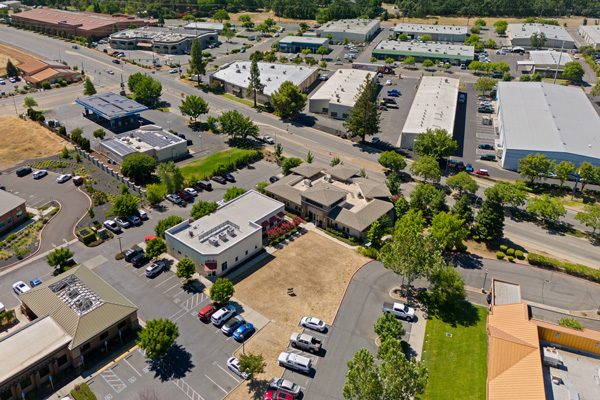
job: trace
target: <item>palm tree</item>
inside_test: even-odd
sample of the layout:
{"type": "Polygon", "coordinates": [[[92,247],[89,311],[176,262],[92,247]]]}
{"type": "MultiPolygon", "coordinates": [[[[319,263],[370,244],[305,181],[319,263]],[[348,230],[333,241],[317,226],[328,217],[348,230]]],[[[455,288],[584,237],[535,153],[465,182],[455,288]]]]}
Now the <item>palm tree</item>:
{"type": "Polygon", "coordinates": [[[36,101],[33,97],[29,96],[24,97],[23,106],[29,110],[31,110],[34,108],[32,107],[37,107],[38,105],[36,101]]]}

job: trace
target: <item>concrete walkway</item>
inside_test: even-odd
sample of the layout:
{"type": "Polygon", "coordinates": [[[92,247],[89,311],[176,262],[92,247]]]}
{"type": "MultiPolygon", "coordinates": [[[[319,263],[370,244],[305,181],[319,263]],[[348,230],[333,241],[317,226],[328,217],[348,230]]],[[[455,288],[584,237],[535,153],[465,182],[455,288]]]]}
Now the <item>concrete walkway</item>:
{"type": "Polygon", "coordinates": [[[415,313],[418,319],[417,322],[412,324],[408,342],[411,348],[415,352],[415,357],[419,362],[421,359],[425,335],[427,321],[424,314],[421,310],[415,310],[415,313]]]}

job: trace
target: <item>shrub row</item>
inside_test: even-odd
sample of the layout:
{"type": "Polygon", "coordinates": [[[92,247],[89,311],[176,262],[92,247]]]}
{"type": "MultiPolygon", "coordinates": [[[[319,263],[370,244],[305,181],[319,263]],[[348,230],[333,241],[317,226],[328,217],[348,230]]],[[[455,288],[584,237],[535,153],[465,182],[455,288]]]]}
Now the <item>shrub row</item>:
{"type": "Polygon", "coordinates": [[[528,253],[528,260],[529,264],[549,269],[556,270],[592,281],[600,283],[600,270],[595,269],[584,265],[565,262],[552,258],[533,253],[528,253]]]}
{"type": "Polygon", "coordinates": [[[600,66],[597,64],[596,63],[594,57],[590,56],[592,55],[587,55],[583,57],[585,58],[585,59],[588,64],[596,74],[596,75],[600,77],[600,66]]]}

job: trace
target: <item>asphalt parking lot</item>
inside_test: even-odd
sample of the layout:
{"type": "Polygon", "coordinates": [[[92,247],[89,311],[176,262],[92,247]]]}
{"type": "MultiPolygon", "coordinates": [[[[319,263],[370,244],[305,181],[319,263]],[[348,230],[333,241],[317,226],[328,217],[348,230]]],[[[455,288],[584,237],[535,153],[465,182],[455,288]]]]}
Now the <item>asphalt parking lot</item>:
{"type": "Polygon", "coordinates": [[[381,132],[377,135],[382,141],[394,146],[399,146],[401,130],[404,125],[417,91],[419,80],[407,77],[401,78],[390,74],[379,78],[381,89],[378,96],[378,99],[389,97],[395,100],[395,104],[387,104],[387,110],[381,111],[381,121],[380,126],[381,132]],[[393,90],[394,88],[400,92],[400,97],[391,97],[387,95],[388,90],[393,90]],[[392,85],[385,85],[387,80],[391,80],[392,85]]]}

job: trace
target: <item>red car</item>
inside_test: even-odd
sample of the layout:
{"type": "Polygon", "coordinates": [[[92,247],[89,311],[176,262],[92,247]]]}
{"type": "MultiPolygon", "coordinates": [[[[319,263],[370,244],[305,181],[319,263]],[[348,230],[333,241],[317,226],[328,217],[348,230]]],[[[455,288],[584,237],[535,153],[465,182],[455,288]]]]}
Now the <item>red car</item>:
{"type": "Polygon", "coordinates": [[[280,390],[274,391],[276,390],[270,389],[265,393],[264,398],[264,400],[294,400],[294,397],[290,394],[280,390]]]}
{"type": "Polygon", "coordinates": [[[209,322],[211,318],[211,316],[222,307],[219,304],[214,302],[209,304],[203,308],[198,312],[198,316],[201,321],[205,322],[209,322]]]}
{"type": "Polygon", "coordinates": [[[482,176],[489,176],[489,173],[487,169],[477,169],[479,170],[475,170],[475,174],[482,176]]]}

